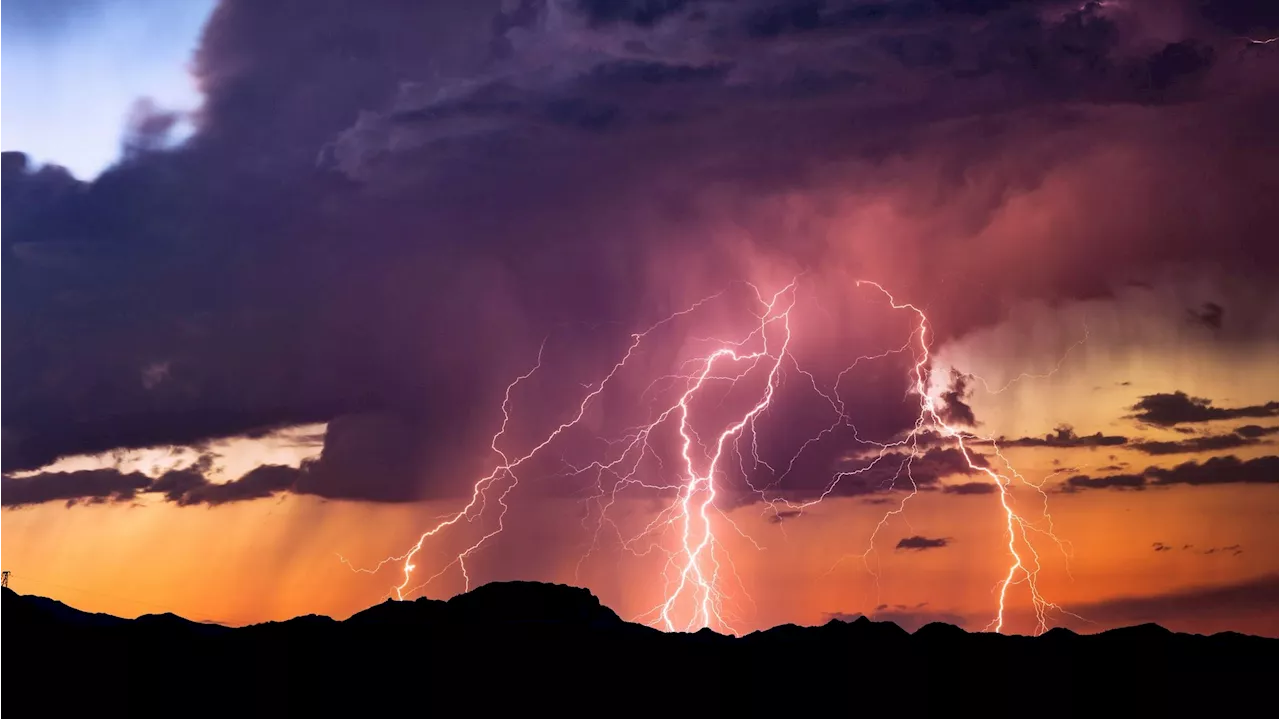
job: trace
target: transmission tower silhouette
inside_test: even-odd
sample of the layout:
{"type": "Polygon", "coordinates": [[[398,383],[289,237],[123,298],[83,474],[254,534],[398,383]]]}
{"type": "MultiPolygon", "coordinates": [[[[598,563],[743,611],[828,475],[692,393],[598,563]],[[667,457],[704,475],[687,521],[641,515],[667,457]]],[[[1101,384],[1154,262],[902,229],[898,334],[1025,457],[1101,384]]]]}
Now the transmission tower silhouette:
{"type": "Polygon", "coordinates": [[[6,570],[1,572],[0,573],[0,587],[6,588],[8,587],[10,572],[6,570]]]}

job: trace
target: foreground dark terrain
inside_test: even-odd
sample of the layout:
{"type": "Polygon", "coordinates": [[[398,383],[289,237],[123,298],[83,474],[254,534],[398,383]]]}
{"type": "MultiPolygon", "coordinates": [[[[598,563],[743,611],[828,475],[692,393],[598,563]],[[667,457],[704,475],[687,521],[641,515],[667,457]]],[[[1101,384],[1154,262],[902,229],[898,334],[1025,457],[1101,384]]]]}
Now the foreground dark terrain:
{"type": "Polygon", "coordinates": [[[910,635],[892,623],[834,621],[822,627],[783,626],[735,639],[711,633],[667,634],[622,620],[586,590],[557,585],[517,582],[488,584],[450,600],[387,601],[340,622],[317,615],[235,629],[191,622],[170,614],[127,619],[78,611],[54,600],[2,590],[3,682],[0,703],[12,716],[106,714],[116,715],[269,714],[367,715],[384,710],[429,714],[462,711],[482,716],[513,710],[607,716],[660,712],[674,716],[816,712],[843,715],[885,710],[914,715],[975,710],[990,715],[1053,716],[1212,712],[1212,716],[1273,715],[1277,699],[1277,640],[1227,633],[1210,636],[1175,634],[1151,624],[1086,636],[1056,629],[1039,638],[967,633],[951,625],[931,624],[910,635]]]}

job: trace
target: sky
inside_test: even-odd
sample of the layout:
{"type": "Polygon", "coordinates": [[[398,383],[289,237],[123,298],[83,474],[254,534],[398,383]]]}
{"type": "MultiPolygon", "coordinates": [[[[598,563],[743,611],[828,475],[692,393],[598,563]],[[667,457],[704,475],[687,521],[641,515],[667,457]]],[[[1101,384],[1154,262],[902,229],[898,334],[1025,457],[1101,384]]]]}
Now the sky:
{"type": "MultiPolygon", "coordinates": [[[[28,153],[34,161],[60,164],[81,180],[91,180],[119,158],[125,134],[138,110],[154,109],[188,114],[199,106],[200,94],[186,66],[213,4],[212,0],[116,0],[57,0],[53,2],[8,2],[2,25],[0,79],[6,101],[0,108],[0,148],[28,153]]],[[[173,140],[180,140],[190,129],[185,122],[173,128],[173,140]]]]}
{"type": "Polygon", "coordinates": [[[485,581],[528,579],[585,585],[623,616],[669,628],[736,632],[864,615],[914,628],[933,620],[1028,635],[1056,625],[1084,632],[1152,621],[1180,631],[1277,634],[1277,451],[1276,172],[1276,12],[1255,3],[747,0],[262,3],[222,0],[215,5],[71,3],[14,4],[5,17],[0,456],[0,546],[15,589],[126,617],[161,611],[237,625],[312,613],[343,617],[390,596],[448,597],[485,581]],[[146,18],[157,43],[124,38],[146,18]],[[58,57],[53,80],[33,60],[58,57]]]}

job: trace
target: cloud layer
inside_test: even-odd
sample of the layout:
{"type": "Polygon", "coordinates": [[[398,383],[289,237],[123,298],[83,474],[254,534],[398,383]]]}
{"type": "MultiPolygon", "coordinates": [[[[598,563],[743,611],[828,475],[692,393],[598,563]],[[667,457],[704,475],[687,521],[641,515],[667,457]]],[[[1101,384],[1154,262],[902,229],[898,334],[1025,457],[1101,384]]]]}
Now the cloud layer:
{"type": "MultiPolygon", "coordinates": [[[[1274,30],[1275,18],[1161,3],[537,2],[264,4],[223,0],[206,27],[194,69],[205,99],[195,135],[179,150],[155,150],[142,141],[120,166],[88,184],[9,152],[3,159],[3,470],[35,469],[67,454],[198,441],[306,422],[331,421],[323,458],[288,477],[269,466],[224,488],[175,479],[160,492],[202,505],[293,489],[328,497],[393,501],[454,493],[483,467],[507,382],[530,367],[547,335],[559,337],[546,385],[525,406],[541,407],[615,358],[631,332],[740,278],[776,281],[810,269],[824,307],[842,311],[848,275],[873,276],[929,310],[939,340],[998,318],[1010,296],[1091,297],[1162,264],[1196,262],[1220,265],[1262,288],[1275,284],[1275,48],[1243,42],[1240,27],[1274,30]]],[[[856,389],[873,435],[886,438],[911,425],[900,399],[908,357],[887,359],[881,377],[856,389]]],[[[1274,407],[1222,409],[1175,396],[1135,407],[1138,418],[1155,424],[1275,415],[1274,407]]],[[[63,479],[45,494],[6,478],[6,491],[60,498],[83,481],[90,497],[121,500],[145,488],[104,475],[63,479]]],[[[674,371],[690,338],[725,327],[692,326],[667,336],[651,360],[657,375],[674,371]]],[[[859,339],[864,352],[900,346],[902,329],[887,321],[859,339]]],[[[797,493],[826,480],[816,471],[797,474],[797,493]]],[[[828,471],[847,445],[814,460],[828,471]]]]}
{"type": "Polygon", "coordinates": [[[1148,467],[1140,473],[1107,475],[1096,477],[1081,475],[1070,477],[1061,485],[1064,491],[1075,491],[1087,489],[1133,489],[1138,490],[1154,487],[1178,485],[1275,484],[1280,476],[1280,458],[1272,456],[1243,460],[1230,455],[1209,458],[1202,462],[1188,461],[1171,468],[1148,467]]]}

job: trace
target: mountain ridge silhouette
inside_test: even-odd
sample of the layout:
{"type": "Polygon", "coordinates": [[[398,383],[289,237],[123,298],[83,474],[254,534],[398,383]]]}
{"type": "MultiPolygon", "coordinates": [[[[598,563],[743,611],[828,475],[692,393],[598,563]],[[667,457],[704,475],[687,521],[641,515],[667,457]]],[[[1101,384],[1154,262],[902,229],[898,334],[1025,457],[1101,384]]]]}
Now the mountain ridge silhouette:
{"type": "Polygon", "coordinates": [[[625,703],[628,710],[709,711],[755,714],[774,701],[791,710],[828,700],[855,700],[859,706],[929,714],[973,705],[988,714],[1068,716],[1099,709],[1183,713],[1198,707],[1222,713],[1271,703],[1279,641],[1229,632],[1206,636],[1175,633],[1152,623],[1085,635],[1058,628],[1037,637],[974,633],[937,621],[910,632],[891,622],[833,619],[821,626],[782,625],[736,637],[711,632],[669,633],[624,620],[586,589],[535,582],[497,582],[445,600],[384,601],[339,620],[315,614],[239,627],[196,622],[166,612],[129,619],[85,612],[50,599],[4,590],[0,625],[6,654],[2,707],[48,710],[51,695],[67,709],[83,700],[86,710],[103,708],[105,698],[125,699],[132,715],[171,714],[198,696],[201,710],[330,714],[348,710],[368,713],[375,704],[396,712],[421,707],[415,696],[482,695],[485,707],[547,707],[573,714],[564,697],[579,697],[587,714],[592,696],[625,703]],[[202,688],[216,680],[216,696],[202,688]]]}

